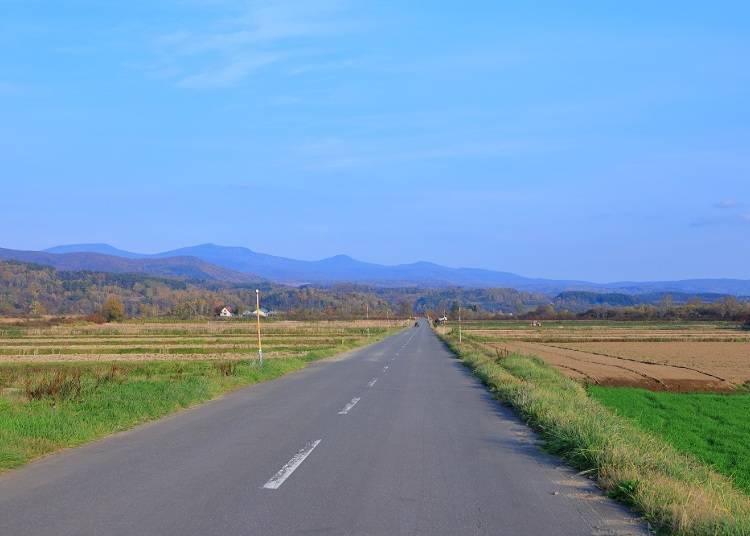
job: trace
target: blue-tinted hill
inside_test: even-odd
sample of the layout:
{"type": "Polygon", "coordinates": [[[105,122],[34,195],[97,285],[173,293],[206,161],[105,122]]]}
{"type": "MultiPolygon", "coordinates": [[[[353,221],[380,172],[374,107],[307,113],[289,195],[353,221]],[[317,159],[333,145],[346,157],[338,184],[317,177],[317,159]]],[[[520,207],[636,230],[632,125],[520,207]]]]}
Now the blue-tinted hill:
{"type": "MultiPolygon", "coordinates": [[[[527,291],[555,294],[567,291],[619,292],[625,294],[668,292],[696,294],[703,293],[750,295],[750,280],[728,279],[699,279],[679,281],[594,283],[583,281],[528,278],[514,273],[473,268],[451,268],[428,262],[419,262],[396,265],[383,265],[360,261],[345,255],[340,255],[315,261],[298,260],[261,253],[244,247],[221,246],[209,243],[152,254],[142,254],[121,250],[107,244],[85,244],[58,246],[47,250],[46,254],[59,254],[92,253],[133,260],[162,260],[161,271],[170,264],[169,259],[195,259],[207,264],[200,269],[205,272],[210,265],[220,279],[224,269],[236,279],[236,274],[252,274],[275,282],[298,285],[305,284],[326,285],[340,283],[353,283],[389,287],[407,286],[436,287],[512,288],[527,291]]],[[[106,270],[99,262],[95,269],[106,270]]]]}
{"type": "Polygon", "coordinates": [[[99,243],[85,244],[65,245],[49,248],[42,251],[49,253],[61,254],[66,253],[95,253],[133,259],[146,258],[148,255],[131,252],[119,249],[107,244],[99,243]]]}

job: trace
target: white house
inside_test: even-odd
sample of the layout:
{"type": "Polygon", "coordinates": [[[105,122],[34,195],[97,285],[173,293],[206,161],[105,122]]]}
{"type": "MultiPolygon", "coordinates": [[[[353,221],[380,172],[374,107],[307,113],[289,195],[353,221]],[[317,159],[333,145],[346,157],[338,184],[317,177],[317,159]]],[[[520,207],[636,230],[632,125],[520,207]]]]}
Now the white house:
{"type": "Polygon", "coordinates": [[[221,317],[231,317],[234,315],[228,307],[224,307],[221,311],[219,315],[221,317]]]}

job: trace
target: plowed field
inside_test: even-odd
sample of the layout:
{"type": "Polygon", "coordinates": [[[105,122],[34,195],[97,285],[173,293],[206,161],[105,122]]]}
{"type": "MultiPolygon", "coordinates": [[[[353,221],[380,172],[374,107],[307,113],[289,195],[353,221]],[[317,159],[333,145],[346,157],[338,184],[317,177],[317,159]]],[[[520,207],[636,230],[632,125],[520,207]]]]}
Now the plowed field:
{"type": "Polygon", "coordinates": [[[732,326],[721,324],[672,327],[661,323],[650,328],[641,324],[631,329],[621,323],[615,326],[566,323],[546,325],[540,328],[527,327],[520,323],[512,326],[499,324],[495,329],[485,324],[478,329],[466,329],[469,339],[496,349],[499,357],[509,352],[538,356],[572,378],[594,385],[643,387],[651,390],[684,392],[695,391],[731,391],[744,384],[750,384],[750,334],[732,326]]]}

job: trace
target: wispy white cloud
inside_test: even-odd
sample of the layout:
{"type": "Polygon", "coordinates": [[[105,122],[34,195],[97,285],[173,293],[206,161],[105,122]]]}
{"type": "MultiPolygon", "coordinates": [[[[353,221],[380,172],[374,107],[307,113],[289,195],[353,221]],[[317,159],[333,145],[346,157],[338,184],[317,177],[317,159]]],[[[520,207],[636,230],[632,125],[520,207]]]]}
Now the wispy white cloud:
{"type": "MultiPolygon", "coordinates": [[[[192,26],[179,28],[159,35],[152,40],[156,59],[145,69],[153,74],[173,79],[179,87],[200,89],[227,87],[236,85],[261,68],[283,61],[301,60],[310,62],[310,48],[317,40],[345,29],[347,25],[340,16],[345,6],[342,0],[265,0],[232,6],[222,3],[214,8],[223,12],[221,16],[192,26]]],[[[311,64],[291,66],[290,71],[304,72],[305,68],[312,70],[325,63],[318,59],[311,64]]]]}
{"type": "Polygon", "coordinates": [[[720,212],[715,211],[710,215],[696,218],[691,222],[691,226],[700,227],[722,225],[744,225],[750,223],[750,212],[743,211],[745,204],[738,200],[733,198],[728,198],[719,201],[713,204],[713,208],[720,212]]]}
{"type": "Polygon", "coordinates": [[[321,139],[303,145],[297,148],[298,154],[308,162],[308,167],[320,169],[349,168],[399,162],[442,160],[468,158],[491,158],[536,151],[544,148],[541,143],[518,139],[492,140],[475,140],[467,142],[447,143],[424,146],[410,150],[397,149],[414,145],[414,140],[394,140],[385,147],[373,147],[365,143],[354,143],[339,139],[321,139]]]}
{"type": "Polygon", "coordinates": [[[361,60],[345,59],[344,60],[330,61],[318,63],[310,63],[297,66],[290,69],[289,73],[293,75],[297,75],[315,72],[330,71],[355,68],[363,64],[361,60]]]}
{"type": "Polygon", "coordinates": [[[745,225],[750,224],[750,213],[742,213],[740,214],[731,214],[718,217],[707,217],[697,218],[691,221],[690,225],[694,227],[723,226],[728,226],[745,225]]]}
{"type": "Polygon", "coordinates": [[[240,81],[253,71],[278,60],[280,56],[273,54],[261,54],[254,55],[246,55],[242,57],[230,60],[224,65],[215,69],[200,72],[186,76],[177,82],[178,86],[183,88],[204,89],[225,87],[233,85],[240,81]]]}
{"type": "Polygon", "coordinates": [[[737,200],[733,199],[724,199],[714,204],[715,208],[724,209],[732,209],[738,207],[739,204],[737,200]]]}

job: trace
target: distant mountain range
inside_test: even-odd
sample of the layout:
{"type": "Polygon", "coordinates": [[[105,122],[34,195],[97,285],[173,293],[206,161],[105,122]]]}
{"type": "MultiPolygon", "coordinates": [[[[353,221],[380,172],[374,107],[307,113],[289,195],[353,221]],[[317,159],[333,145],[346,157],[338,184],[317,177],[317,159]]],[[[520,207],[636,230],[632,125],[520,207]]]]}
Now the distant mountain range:
{"type": "Polygon", "coordinates": [[[293,285],[309,284],[326,285],[341,283],[352,283],[384,287],[412,286],[442,288],[455,286],[477,288],[513,288],[524,291],[554,294],[565,291],[617,292],[631,294],[654,292],[705,293],[740,295],[750,295],[750,280],[728,279],[699,279],[676,281],[593,283],[584,281],[529,278],[513,273],[472,268],[451,268],[428,262],[419,262],[391,266],[359,261],[345,255],[340,255],[316,261],[303,261],[259,253],[243,247],[229,247],[212,244],[205,244],[153,254],[142,254],[121,250],[107,244],[76,244],[53,247],[41,252],[0,249],[0,259],[11,259],[53,266],[59,269],[146,273],[153,275],[201,279],[211,279],[237,283],[247,283],[261,279],[293,285]]]}
{"type": "Polygon", "coordinates": [[[257,282],[260,278],[250,274],[238,272],[218,266],[194,257],[178,256],[166,258],[140,258],[124,257],[94,252],[51,253],[43,251],[20,251],[0,248],[0,260],[13,260],[51,266],[58,270],[73,271],[90,271],[145,274],[153,276],[200,280],[208,280],[223,281],[236,284],[257,282]]]}

